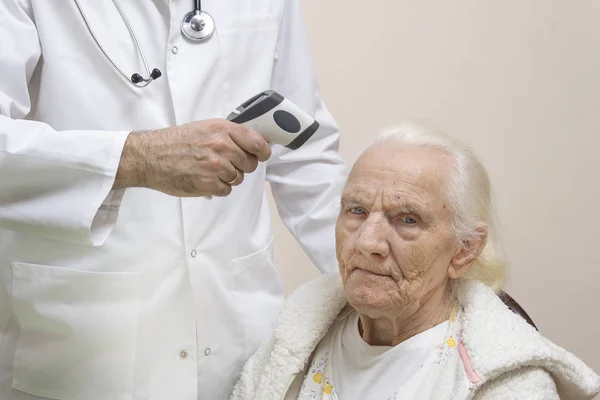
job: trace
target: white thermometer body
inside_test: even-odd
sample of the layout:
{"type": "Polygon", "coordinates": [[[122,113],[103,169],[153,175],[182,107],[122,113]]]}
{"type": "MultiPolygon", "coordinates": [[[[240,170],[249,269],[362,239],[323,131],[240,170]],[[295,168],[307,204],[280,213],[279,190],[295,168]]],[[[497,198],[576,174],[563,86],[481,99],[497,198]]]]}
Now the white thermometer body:
{"type": "Polygon", "coordinates": [[[305,143],[319,128],[319,123],[304,111],[275,91],[270,90],[259,93],[245,102],[228,115],[227,119],[245,126],[256,131],[269,142],[281,145],[293,150],[297,149],[305,143]]]}

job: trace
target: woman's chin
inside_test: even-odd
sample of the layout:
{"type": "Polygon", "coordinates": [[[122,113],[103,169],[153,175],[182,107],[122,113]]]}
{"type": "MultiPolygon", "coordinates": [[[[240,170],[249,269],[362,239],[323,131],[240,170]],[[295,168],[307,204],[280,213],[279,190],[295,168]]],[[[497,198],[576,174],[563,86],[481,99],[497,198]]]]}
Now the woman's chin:
{"type": "Polygon", "coordinates": [[[345,289],[345,293],[349,304],[360,313],[368,316],[374,318],[382,314],[385,310],[389,310],[391,306],[390,302],[390,298],[387,294],[379,285],[373,286],[371,282],[367,282],[360,280],[351,278],[346,282],[345,289]]]}

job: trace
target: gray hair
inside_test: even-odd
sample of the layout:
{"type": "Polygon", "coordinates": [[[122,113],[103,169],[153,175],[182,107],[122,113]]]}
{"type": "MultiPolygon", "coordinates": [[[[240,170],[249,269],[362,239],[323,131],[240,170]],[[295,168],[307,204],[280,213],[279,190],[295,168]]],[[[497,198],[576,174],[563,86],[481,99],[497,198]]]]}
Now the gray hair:
{"type": "Polygon", "coordinates": [[[405,146],[427,147],[437,149],[453,157],[455,161],[454,173],[445,191],[450,208],[453,213],[453,228],[456,238],[465,244],[481,234],[480,229],[485,228],[488,234],[487,240],[483,250],[469,271],[465,274],[463,279],[471,279],[480,281],[497,291],[502,289],[507,271],[507,263],[502,253],[500,241],[498,236],[496,219],[492,197],[490,179],[482,163],[469,147],[459,141],[436,129],[412,122],[407,122],[398,126],[386,129],[380,133],[371,147],[383,144],[393,143],[405,146]]]}

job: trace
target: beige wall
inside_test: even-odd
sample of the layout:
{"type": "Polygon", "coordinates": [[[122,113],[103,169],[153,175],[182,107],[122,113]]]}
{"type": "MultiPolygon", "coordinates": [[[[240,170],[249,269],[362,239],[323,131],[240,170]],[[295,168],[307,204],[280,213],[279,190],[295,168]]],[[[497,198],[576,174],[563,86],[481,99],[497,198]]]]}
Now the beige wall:
{"type": "MultiPolygon", "coordinates": [[[[370,2],[351,0],[304,0],[304,8],[324,99],[341,126],[343,155],[350,163],[368,145],[379,128],[409,118],[425,118],[470,144],[481,157],[491,176],[494,185],[505,248],[513,268],[508,290],[525,308],[546,336],[576,354],[600,373],[600,172],[600,2],[596,0],[560,1],[534,0],[482,1],[478,0],[446,1],[377,0],[370,2]]],[[[276,259],[288,291],[318,274],[276,217],[276,259]]]]}

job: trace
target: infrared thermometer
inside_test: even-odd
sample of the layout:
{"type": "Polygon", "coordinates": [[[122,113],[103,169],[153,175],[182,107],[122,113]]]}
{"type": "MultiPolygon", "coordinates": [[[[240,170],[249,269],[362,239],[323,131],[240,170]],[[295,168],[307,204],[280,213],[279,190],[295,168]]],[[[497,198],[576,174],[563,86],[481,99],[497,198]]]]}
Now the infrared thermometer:
{"type": "MultiPolygon", "coordinates": [[[[269,90],[260,93],[247,100],[229,114],[227,120],[243,125],[255,131],[272,144],[277,144],[292,150],[298,149],[317,131],[320,125],[316,120],[290,101],[275,91],[269,90]]],[[[208,201],[213,197],[204,196],[208,201]]]]}
{"type": "Polygon", "coordinates": [[[268,90],[260,93],[247,100],[229,114],[227,120],[241,124],[257,132],[270,143],[281,145],[289,149],[295,150],[302,146],[319,129],[319,123],[304,111],[280,94],[272,90],[268,90]]]}

